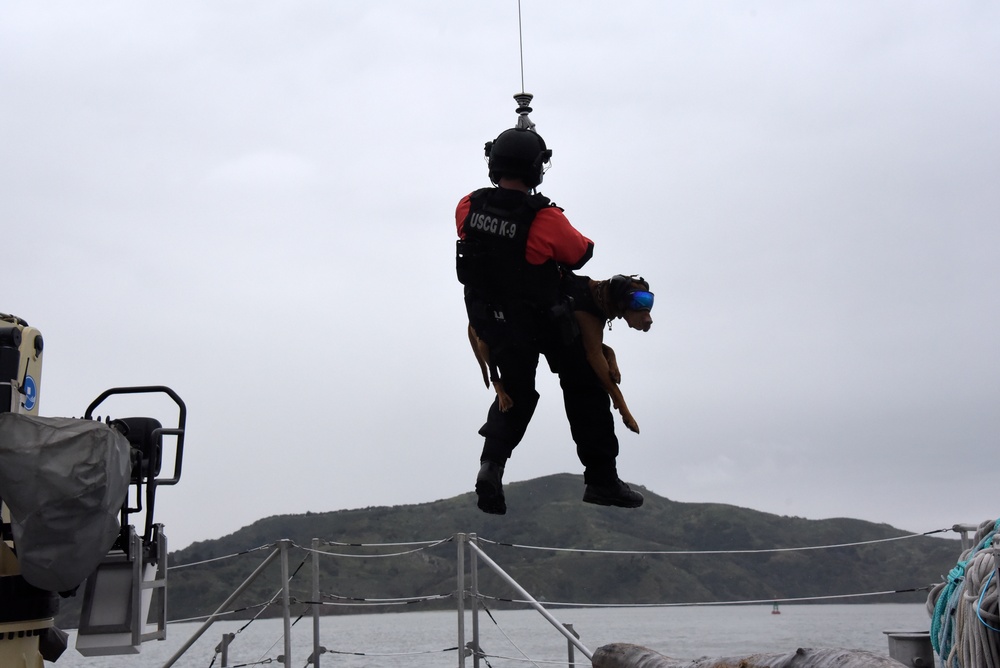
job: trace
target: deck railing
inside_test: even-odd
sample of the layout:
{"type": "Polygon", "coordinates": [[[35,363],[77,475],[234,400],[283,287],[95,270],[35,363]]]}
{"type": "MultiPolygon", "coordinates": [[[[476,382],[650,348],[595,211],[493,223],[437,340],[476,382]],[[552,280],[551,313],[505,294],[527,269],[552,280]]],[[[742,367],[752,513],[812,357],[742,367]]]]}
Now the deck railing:
{"type": "MultiPolygon", "coordinates": [[[[280,563],[281,587],[261,610],[274,605],[280,605],[283,621],[283,652],[277,659],[277,663],[288,668],[303,663],[293,664],[291,637],[291,608],[293,604],[308,603],[312,617],[312,653],[305,663],[320,668],[322,655],[328,651],[320,643],[320,618],[324,600],[320,579],[321,574],[320,559],[324,556],[360,556],[326,552],[323,546],[348,544],[325,541],[313,538],[310,548],[303,548],[286,539],[247,552],[269,549],[269,554],[229,597],[214,611],[162,667],[171,668],[217,620],[233,612],[230,607],[276,560],[280,563]],[[299,569],[290,575],[289,552],[294,548],[311,553],[311,601],[293,601],[289,586],[299,569]]],[[[480,662],[488,656],[480,649],[479,614],[484,597],[479,590],[479,574],[481,566],[489,569],[503,582],[516,592],[520,598],[511,601],[530,606],[567,640],[568,662],[573,667],[576,649],[591,661],[594,654],[580,639],[571,625],[563,624],[543,605],[483,550],[481,543],[493,543],[474,534],[460,533],[444,540],[399,544],[377,544],[382,547],[393,545],[420,546],[418,550],[434,547],[453,541],[456,545],[456,591],[452,594],[435,597],[416,597],[407,601],[455,597],[457,612],[457,646],[449,650],[457,650],[457,664],[459,668],[466,668],[467,657],[472,657],[473,668],[480,668],[480,662]],[[466,612],[471,612],[471,640],[467,640],[466,612]]],[[[863,597],[904,593],[911,590],[889,590],[885,591],[794,599],[780,599],[781,602],[790,601],[863,597]]],[[[738,554],[845,547],[836,545],[764,550],[735,550],[738,554]]],[[[858,545],[913,538],[947,530],[849,544],[858,545]]],[[[229,634],[215,651],[223,654],[220,668],[226,668],[229,634]]],[[[696,604],[705,605],[772,603],[768,601],[733,601],[696,604]]],[[[655,551],[647,554],[699,554],[695,551],[655,551]]],[[[952,530],[963,534],[968,528],[964,525],[956,525],[952,530]]],[[[594,553],[598,550],[575,550],[571,548],[546,548],[594,553]]],[[[176,566],[170,570],[199,565],[195,563],[176,566]]],[[[619,551],[620,554],[636,555],[636,551],[619,551]]],[[[353,547],[374,547],[370,545],[349,544],[353,547]]],[[[611,549],[600,552],[616,553],[611,549]]]]}

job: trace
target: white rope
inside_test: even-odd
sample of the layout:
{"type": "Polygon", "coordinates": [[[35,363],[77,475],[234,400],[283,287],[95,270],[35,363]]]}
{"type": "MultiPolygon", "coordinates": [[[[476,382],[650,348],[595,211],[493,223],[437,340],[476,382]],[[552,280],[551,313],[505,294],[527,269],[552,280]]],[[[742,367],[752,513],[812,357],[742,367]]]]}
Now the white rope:
{"type": "Polygon", "coordinates": [[[249,554],[254,552],[273,548],[276,543],[271,543],[253,548],[240,552],[208,559],[176,565],[168,566],[167,570],[172,571],[206,564],[218,561],[225,560],[249,554]]]}
{"type": "MultiPolygon", "coordinates": [[[[747,605],[805,602],[881,596],[919,591],[921,589],[908,589],[904,590],[887,590],[883,591],[819,596],[776,598],[749,600],[738,600],[703,602],[643,603],[582,603],[545,601],[544,605],[548,607],[610,608],[660,608],[683,607],[701,607],[747,605]]],[[[510,603],[526,604],[530,602],[525,600],[501,598],[480,593],[478,598],[510,603]]]]}
{"type": "Polygon", "coordinates": [[[323,544],[328,546],[349,547],[392,547],[420,545],[430,547],[449,542],[453,542],[455,536],[453,536],[443,539],[417,541],[401,542],[365,543],[353,543],[329,540],[323,541],[323,544]]]}
{"type": "Polygon", "coordinates": [[[449,647],[449,648],[429,650],[422,650],[403,652],[387,652],[349,651],[330,649],[326,650],[327,653],[343,655],[358,656],[381,657],[400,657],[424,655],[457,651],[458,647],[449,647]]]}
{"type": "Polygon", "coordinates": [[[453,541],[451,537],[449,538],[431,542],[399,543],[371,544],[354,544],[327,542],[326,545],[334,545],[356,547],[369,547],[386,546],[409,545],[419,545],[421,546],[413,549],[389,553],[373,554],[362,554],[340,553],[323,550],[318,550],[297,545],[294,546],[310,553],[315,553],[322,556],[352,558],[381,558],[401,556],[418,552],[453,541]]]}
{"type": "MultiPolygon", "coordinates": [[[[950,529],[940,529],[931,531],[873,540],[813,546],[735,550],[605,550],[583,548],[540,546],[510,543],[479,537],[479,541],[495,545],[523,549],[564,552],[628,555],[705,555],[777,553],[854,547],[910,539],[950,531],[950,529]]],[[[356,554],[340,553],[314,549],[293,543],[293,546],[306,552],[319,554],[323,556],[353,558],[381,558],[407,555],[454,541],[454,535],[444,539],[407,542],[369,543],[351,543],[335,541],[324,541],[323,545],[342,547],[400,547],[419,546],[414,549],[382,554],[356,554]]],[[[275,542],[232,554],[178,565],[169,566],[167,570],[177,570],[233,558],[274,547],[275,542]]]]}
{"type": "Polygon", "coordinates": [[[350,597],[327,593],[320,593],[321,598],[333,599],[333,601],[318,601],[320,602],[296,600],[296,602],[311,605],[316,604],[334,606],[356,606],[360,607],[371,606],[395,606],[453,598],[454,594],[439,594],[414,597],[384,598],[370,598],[350,597]]]}
{"type": "Polygon", "coordinates": [[[737,550],[603,550],[579,548],[564,548],[507,543],[479,537],[479,541],[496,545],[524,549],[564,552],[629,555],[710,555],[775,553],[818,550],[861,546],[910,539],[950,531],[950,529],[940,529],[922,533],[915,533],[881,539],[846,543],[797,547],[737,550]]]}

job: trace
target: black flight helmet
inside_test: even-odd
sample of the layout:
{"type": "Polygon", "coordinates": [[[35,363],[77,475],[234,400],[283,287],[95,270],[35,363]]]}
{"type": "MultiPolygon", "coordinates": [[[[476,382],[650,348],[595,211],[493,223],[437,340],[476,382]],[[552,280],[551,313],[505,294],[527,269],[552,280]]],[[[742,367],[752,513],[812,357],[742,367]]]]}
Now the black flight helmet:
{"type": "Polygon", "coordinates": [[[541,183],[544,172],[552,155],[552,151],[548,149],[542,137],[532,129],[516,127],[504,131],[494,140],[485,144],[485,153],[488,160],[489,178],[496,185],[501,177],[520,178],[529,188],[535,188],[541,183]]]}

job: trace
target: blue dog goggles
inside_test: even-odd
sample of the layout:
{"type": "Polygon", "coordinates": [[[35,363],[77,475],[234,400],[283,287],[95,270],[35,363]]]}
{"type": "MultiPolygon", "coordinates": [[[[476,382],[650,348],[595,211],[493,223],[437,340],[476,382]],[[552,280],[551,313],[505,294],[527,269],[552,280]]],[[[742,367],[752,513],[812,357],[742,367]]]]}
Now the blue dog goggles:
{"type": "Polygon", "coordinates": [[[650,311],[654,302],[654,297],[653,293],[646,291],[635,291],[628,294],[627,310],[650,311]]]}

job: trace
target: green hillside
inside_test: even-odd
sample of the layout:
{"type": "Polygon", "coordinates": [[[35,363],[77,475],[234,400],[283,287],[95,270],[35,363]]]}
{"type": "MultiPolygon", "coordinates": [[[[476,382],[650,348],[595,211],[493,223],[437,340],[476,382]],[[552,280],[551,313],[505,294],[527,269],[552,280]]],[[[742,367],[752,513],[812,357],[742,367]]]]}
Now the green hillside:
{"type": "MultiPolygon", "coordinates": [[[[448,539],[458,533],[478,534],[485,552],[536,598],[553,602],[596,603],[680,603],[763,600],[908,590],[936,584],[954,565],[960,553],[959,540],[924,537],[833,549],[734,554],[724,552],[860,543],[908,534],[891,526],[850,519],[811,520],[770,514],[728,505],[675,502],[641,488],[647,502],[639,511],[599,507],[581,503],[582,477],[562,474],[506,485],[509,513],[501,517],[480,513],[473,493],[425,504],[268,517],[221,539],[199,542],[170,555],[171,567],[237,554],[284,538],[308,549],[313,538],[352,544],[402,543],[448,539]],[[527,549],[513,545],[638,552],[631,555],[527,549]],[[641,554],[652,551],[696,551],[702,554],[641,554]]],[[[377,547],[326,546],[325,550],[351,555],[402,554],[383,558],[320,557],[322,593],[356,600],[451,595],[456,588],[456,541],[435,546],[405,545],[377,547]]],[[[268,549],[169,572],[169,618],[181,619],[212,613],[266,557],[268,549]]],[[[311,600],[311,555],[302,549],[291,550],[292,595],[299,601],[311,600]]],[[[233,605],[238,608],[266,602],[280,588],[280,572],[276,563],[233,605]]],[[[511,605],[498,599],[516,598],[510,588],[480,564],[479,587],[489,606],[511,605]]],[[[839,600],[835,602],[923,602],[926,591],[839,600]]],[[[323,612],[401,611],[399,607],[326,605],[323,612]]],[[[413,609],[456,606],[454,599],[412,603],[413,609]]],[[[259,609],[247,609],[241,616],[256,614],[259,609]]]]}

